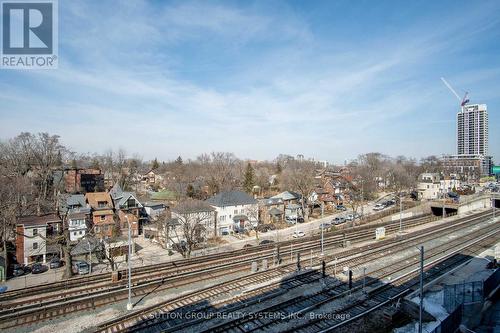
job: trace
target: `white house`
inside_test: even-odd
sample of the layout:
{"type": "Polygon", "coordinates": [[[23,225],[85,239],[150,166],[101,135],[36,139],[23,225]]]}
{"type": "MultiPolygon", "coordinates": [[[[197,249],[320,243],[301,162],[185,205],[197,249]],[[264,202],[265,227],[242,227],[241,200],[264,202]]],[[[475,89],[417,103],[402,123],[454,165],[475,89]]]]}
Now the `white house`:
{"type": "Polygon", "coordinates": [[[80,209],[72,209],[68,211],[68,228],[70,239],[70,241],[77,241],[82,238],[87,234],[89,217],[90,215],[90,208],[82,208],[80,209]]]}
{"type": "Polygon", "coordinates": [[[258,217],[259,212],[257,200],[242,191],[225,191],[227,192],[222,192],[208,199],[206,202],[215,208],[217,220],[217,235],[227,235],[258,224],[259,216],[258,217]]]}
{"type": "Polygon", "coordinates": [[[53,255],[59,255],[59,247],[56,245],[48,245],[46,241],[47,237],[51,237],[60,233],[62,229],[62,221],[56,214],[46,214],[39,216],[30,216],[19,218],[16,224],[16,256],[18,263],[23,263],[27,265],[33,262],[40,261],[44,263],[53,255]]]}
{"type": "Polygon", "coordinates": [[[447,177],[443,178],[437,173],[424,173],[419,176],[419,182],[417,186],[417,190],[419,194],[419,198],[425,200],[433,200],[441,198],[447,193],[452,191],[460,186],[460,182],[458,179],[447,177]]]}

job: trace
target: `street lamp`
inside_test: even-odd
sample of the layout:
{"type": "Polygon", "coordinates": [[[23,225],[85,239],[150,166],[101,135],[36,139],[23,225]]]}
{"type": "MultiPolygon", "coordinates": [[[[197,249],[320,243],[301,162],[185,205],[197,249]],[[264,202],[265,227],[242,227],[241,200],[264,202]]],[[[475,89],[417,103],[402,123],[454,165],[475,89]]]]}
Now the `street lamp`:
{"type": "Polygon", "coordinates": [[[133,305],[131,299],[131,257],[132,253],[131,246],[131,227],[129,219],[127,215],[125,215],[126,221],[127,219],[128,231],[128,297],[127,310],[131,310],[133,309],[133,305]]]}

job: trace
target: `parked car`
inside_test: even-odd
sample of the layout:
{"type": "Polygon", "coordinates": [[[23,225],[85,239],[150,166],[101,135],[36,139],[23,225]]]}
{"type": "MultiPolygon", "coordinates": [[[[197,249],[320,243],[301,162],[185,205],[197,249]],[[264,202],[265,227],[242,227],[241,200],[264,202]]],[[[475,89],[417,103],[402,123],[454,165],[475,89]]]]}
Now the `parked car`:
{"type": "Polygon", "coordinates": [[[333,224],[329,222],[325,222],[320,224],[320,229],[327,229],[331,227],[332,225],[333,224]]]}
{"type": "Polygon", "coordinates": [[[90,267],[88,263],[84,261],[74,261],[73,264],[72,270],[73,268],[73,273],[81,275],[89,274],[90,270],[90,267]]]}
{"type": "Polygon", "coordinates": [[[285,219],[286,222],[292,224],[298,223],[297,222],[297,218],[295,217],[286,216],[285,219]]]}
{"type": "Polygon", "coordinates": [[[243,248],[249,248],[254,247],[252,245],[247,243],[247,244],[244,245],[243,248]]]}
{"type": "Polygon", "coordinates": [[[292,236],[294,238],[304,237],[305,235],[306,234],[302,231],[295,231],[292,236]]]}
{"type": "Polygon", "coordinates": [[[346,222],[346,219],[343,217],[336,217],[332,220],[332,224],[333,223],[336,225],[341,224],[346,222]]]}
{"type": "Polygon", "coordinates": [[[63,266],[63,262],[57,257],[55,257],[50,260],[49,265],[50,269],[53,269],[58,268],[63,266]]]}
{"type": "Polygon", "coordinates": [[[337,204],[336,209],[341,211],[345,211],[348,209],[344,206],[342,205],[338,205],[337,204]]]}
{"type": "Polygon", "coordinates": [[[21,276],[29,273],[30,271],[31,273],[31,268],[29,271],[26,269],[24,268],[27,267],[22,265],[16,264],[15,263],[12,267],[12,276],[15,277],[21,276]]]}
{"type": "Polygon", "coordinates": [[[354,213],[349,213],[351,214],[346,215],[345,219],[348,221],[350,221],[361,218],[361,215],[357,213],[353,214],[354,213]]]}
{"type": "Polygon", "coordinates": [[[392,199],[390,200],[389,200],[385,202],[385,206],[388,207],[396,204],[396,200],[392,199]]]}
{"type": "Polygon", "coordinates": [[[48,269],[49,268],[45,265],[40,264],[42,263],[35,263],[34,265],[33,263],[31,270],[32,270],[32,274],[39,274],[47,271],[48,269]]]}
{"type": "Polygon", "coordinates": [[[274,243],[274,241],[265,239],[266,240],[262,240],[259,244],[260,245],[262,245],[274,243]]]}
{"type": "Polygon", "coordinates": [[[384,209],[385,208],[387,207],[383,204],[381,203],[379,203],[375,205],[373,209],[375,211],[379,211],[384,209]]]}

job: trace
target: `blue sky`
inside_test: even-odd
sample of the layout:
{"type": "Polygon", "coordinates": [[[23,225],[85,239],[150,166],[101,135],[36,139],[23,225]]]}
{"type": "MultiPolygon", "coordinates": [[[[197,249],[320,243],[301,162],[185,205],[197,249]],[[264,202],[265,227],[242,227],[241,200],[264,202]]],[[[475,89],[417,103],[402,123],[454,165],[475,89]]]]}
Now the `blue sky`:
{"type": "Polygon", "coordinates": [[[189,159],[209,151],[231,151],[241,158],[272,159],[280,153],[298,154],[339,163],[371,151],[416,157],[455,152],[455,124],[458,102],[439,79],[443,75],[461,95],[466,90],[470,92],[471,102],[489,104],[490,154],[500,163],[500,2],[496,1],[240,1],[77,1],[59,0],[59,69],[39,71],[0,70],[0,139],[11,137],[22,131],[47,132],[61,135],[63,142],[78,152],[103,152],[121,147],[146,159],[172,159],[179,155],[189,159]]]}

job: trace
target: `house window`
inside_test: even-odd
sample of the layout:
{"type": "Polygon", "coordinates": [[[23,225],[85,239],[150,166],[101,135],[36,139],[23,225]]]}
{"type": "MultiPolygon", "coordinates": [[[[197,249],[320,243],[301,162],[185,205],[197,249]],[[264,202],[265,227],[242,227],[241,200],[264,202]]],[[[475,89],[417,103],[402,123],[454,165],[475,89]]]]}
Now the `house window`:
{"type": "Polygon", "coordinates": [[[98,208],[105,208],[107,206],[107,202],[105,201],[98,201],[98,208]]]}
{"type": "Polygon", "coordinates": [[[39,249],[38,248],[38,244],[39,243],[35,242],[33,244],[33,250],[39,249]]]}
{"type": "Polygon", "coordinates": [[[79,235],[82,235],[83,231],[79,231],[79,235]]]}
{"type": "Polygon", "coordinates": [[[39,235],[38,234],[38,229],[33,229],[33,236],[39,235]]]}
{"type": "Polygon", "coordinates": [[[237,215],[238,214],[238,210],[236,210],[238,209],[234,210],[234,214],[237,215]]]}
{"type": "Polygon", "coordinates": [[[107,218],[103,215],[101,216],[100,217],[100,221],[105,221],[106,219],[107,218]]]}
{"type": "Polygon", "coordinates": [[[77,232],[73,232],[73,236],[76,236],[77,234],[77,232]]]}

